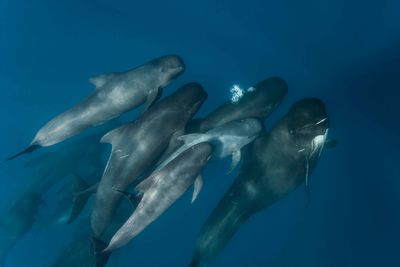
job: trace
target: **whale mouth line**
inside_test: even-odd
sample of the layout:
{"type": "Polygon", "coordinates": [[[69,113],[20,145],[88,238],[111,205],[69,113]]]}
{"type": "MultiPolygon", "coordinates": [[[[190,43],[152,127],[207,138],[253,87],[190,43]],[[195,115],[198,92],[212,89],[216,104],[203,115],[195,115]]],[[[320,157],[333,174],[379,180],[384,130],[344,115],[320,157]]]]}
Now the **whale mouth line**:
{"type": "Polygon", "coordinates": [[[181,71],[185,70],[185,65],[179,65],[181,66],[173,67],[168,67],[168,70],[176,71],[180,73],[181,71]]]}
{"type": "Polygon", "coordinates": [[[307,129],[312,128],[321,124],[327,120],[328,118],[326,117],[322,119],[314,123],[315,122],[309,123],[296,129],[295,128],[295,132],[299,132],[307,129]]]}

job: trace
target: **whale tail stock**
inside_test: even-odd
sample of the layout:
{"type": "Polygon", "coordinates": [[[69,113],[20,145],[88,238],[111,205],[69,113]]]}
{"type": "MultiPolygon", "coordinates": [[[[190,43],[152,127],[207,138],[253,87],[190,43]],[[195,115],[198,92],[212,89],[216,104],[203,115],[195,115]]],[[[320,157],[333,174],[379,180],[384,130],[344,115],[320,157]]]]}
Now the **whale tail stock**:
{"type": "Polygon", "coordinates": [[[100,239],[95,237],[92,237],[92,241],[94,246],[95,259],[96,263],[96,267],[101,267],[105,266],[108,261],[109,257],[111,256],[111,252],[104,252],[104,250],[107,246],[107,244],[100,239]]]}
{"type": "Polygon", "coordinates": [[[25,154],[31,153],[36,150],[42,147],[40,145],[32,144],[22,151],[6,159],[5,162],[6,162],[22,155],[25,154]]]}
{"type": "Polygon", "coordinates": [[[226,193],[215,209],[211,213],[203,225],[197,238],[191,263],[187,267],[200,267],[212,260],[224,249],[227,244],[240,228],[251,216],[259,208],[253,208],[255,204],[252,200],[247,197],[247,191],[241,191],[242,187],[238,187],[238,181],[236,181],[226,193]]]}
{"type": "Polygon", "coordinates": [[[74,174],[74,183],[73,187],[74,195],[72,202],[72,209],[70,215],[68,219],[67,224],[70,224],[75,221],[81,213],[85,207],[88,201],[92,194],[95,194],[97,190],[97,184],[91,185],[93,186],[88,185],[84,179],[78,175],[74,174]]]}

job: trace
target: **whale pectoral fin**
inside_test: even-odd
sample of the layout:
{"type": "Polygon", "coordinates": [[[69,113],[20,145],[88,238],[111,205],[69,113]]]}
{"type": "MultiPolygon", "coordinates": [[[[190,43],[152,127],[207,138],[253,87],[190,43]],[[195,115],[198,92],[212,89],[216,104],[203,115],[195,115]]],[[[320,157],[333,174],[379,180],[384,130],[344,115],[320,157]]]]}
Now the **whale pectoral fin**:
{"type": "Polygon", "coordinates": [[[128,125],[124,125],[119,127],[115,129],[114,129],[107,133],[101,138],[100,142],[103,143],[108,143],[112,145],[116,144],[115,143],[123,133],[125,129],[128,125]]]}
{"type": "Polygon", "coordinates": [[[235,151],[232,155],[232,160],[231,165],[227,173],[228,174],[229,174],[234,170],[241,160],[241,151],[239,150],[237,151],[235,151]]]}
{"type": "Polygon", "coordinates": [[[178,140],[183,141],[185,146],[187,146],[187,147],[195,145],[199,143],[207,141],[209,135],[205,134],[194,133],[192,134],[183,135],[179,137],[178,136],[178,140]]]}
{"type": "Polygon", "coordinates": [[[160,163],[164,162],[164,161],[176,151],[177,151],[182,144],[182,140],[181,142],[178,138],[184,134],[184,132],[183,130],[179,130],[172,134],[168,146],[163,153],[163,154],[158,161],[160,163]]]}
{"type": "Polygon", "coordinates": [[[195,201],[199,193],[200,192],[203,185],[203,179],[202,175],[199,175],[195,180],[194,185],[194,189],[191,202],[192,204],[195,201]]]}
{"type": "Polygon", "coordinates": [[[133,209],[137,209],[136,208],[140,202],[143,197],[143,192],[137,193],[139,194],[134,194],[126,191],[118,190],[116,190],[120,193],[129,201],[132,206],[133,209]]]}
{"type": "Polygon", "coordinates": [[[118,73],[104,73],[106,74],[102,74],[89,78],[89,82],[96,86],[96,90],[97,89],[105,84],[110,80],[114,78],[117,74],[118,73]]]}
{"type": "Polygon", "coordinates": [[[159,96],[159,91],[162,91],[158,89],[154,89],[150,91],[148,95],[143,109],[141,113],[144,114],[142,113],[146,112],[157,99],[159,96]]]}
{"type": "Polygon", "coordinates": [[[157,170],[156,172],[155,172],[151,175],[138,184],[135,188],[136,191],[141,193],[145,193],[154,183],[157,178],[158,174],[157,170]]]}
{"type": "Polygon", "coordinates": [[[163,154],[158,161],[155,170],[158,171],[162,169],[179,155],[188,148],[184,144],[184,143],[178,138],[184,134],[184,130],[178,130],[172,135],[168,146],[163,153],[163,154]]]}

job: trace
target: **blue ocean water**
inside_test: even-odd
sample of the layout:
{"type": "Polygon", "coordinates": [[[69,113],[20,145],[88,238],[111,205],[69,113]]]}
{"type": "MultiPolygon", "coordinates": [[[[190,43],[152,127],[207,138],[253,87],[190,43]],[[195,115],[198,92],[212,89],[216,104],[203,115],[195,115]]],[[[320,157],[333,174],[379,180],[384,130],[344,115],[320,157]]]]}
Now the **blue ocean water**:
{"type": "MultiPolygon", "coordinates": [[[[289,93],[280,107],[267,122],[268,129],[300,98],[315,96],[325,101],[331,120],[330,136],[339,139],[339,144],[334,150],[325,150],[311,178],[311,203],[307,205],[304,187],[300,188],[269,208],[253,216],[237,234],[219,256],[207,266],[253,267],[310,266],[322,267],[400,266],[399,252],[400,224],[400,173],[398,149],[400,142],[398,99],[400,64],[400,1],[263,1],[259,0],[239,1],[164,1],[90,0],[50,1],[0,0],[0,24],[1,136],[0,143],[3,159],[23,148],[43,124],[89,94],[94,88],[86,80],[93,75],[132,68],[160,55],[175,53],[181,55],[187,66],[186,72],[163,92],[165,96],[187,82],[196,81],[202,84],[210,96],[197,115],[205,115],[230,97],[229,88],[236,83],[246,88],[267,77],[277,75],[285,79],[289,87],[289,93]]],[[[194,244],[202,224],[235,177],[236,172],[229,176],[224,174],[229,165],[229,160],[209,165],[204,173],[205,185],[197,201],[191,206],[189,192],[161,217],[126,247],[114,253],[107,266],[138,266],[145,267],[186,266],[190,261],[194,244]]],[[[45,188],[48,184],[44,180],[52,172],[53,177],[62,176],[71,171],[88,172],[93,163],[76,160],[82,153],[78,151],[73,157],[56,159],[53,153],[70,149],[83,136],[102,132],[98,127],[56,146],[1,164],[0,215],[5,214],[15,200],[31,185],[45,188]],[[54,158],[51,167],[35,162],[38,157],[54,158]]],[[[70,226],[50,221],[64,187],[62,180],[44,196],[47,207],[41,207],[34,227],[18,241],[7,257],[6,266],[50,266],[70,242],[79,237],[86,223],[85,218],[70,226]]],[[[134,120],[137,111],[122,116],[121,121],[134,120]]]]}

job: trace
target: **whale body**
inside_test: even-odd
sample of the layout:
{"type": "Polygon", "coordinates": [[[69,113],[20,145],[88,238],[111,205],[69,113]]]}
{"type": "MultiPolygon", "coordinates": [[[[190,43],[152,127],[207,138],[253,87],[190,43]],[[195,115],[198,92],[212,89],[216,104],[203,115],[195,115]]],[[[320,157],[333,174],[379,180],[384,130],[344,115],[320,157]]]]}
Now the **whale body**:
{"type": "Polygon", "coordinates": [[[124,72],[107,73],[90,78],[89,81],[96,86],[96,90],[84,100],[66,111],[57,116],[44,125],[37,133],[29,146],[21,152],[6,159],[10,160],[23,154],[32,152],[41,147],[46,147],[56,144],[81,132],[91,127],[101,124],[118,116],[144,103],[145,103],[145,111],[159,96],[163,88],[184,71],[184,64],[180,56],[168,55],[153,60],[130,71],[124,72]]]}
{"type": "Polygon", "coordinates": [[[294,104],[289,112],[269,133],[265,133],[243,149],[244,161],[238,176],[204,224],[197,239],[190,267],[202,266],[217,256],[240,228],[253,214],[270,206],[303,184],[308,183],[308,179],[319,159],[329,127],[329,119],[322,101],[314,98],[302,99],[294,104]]]}

